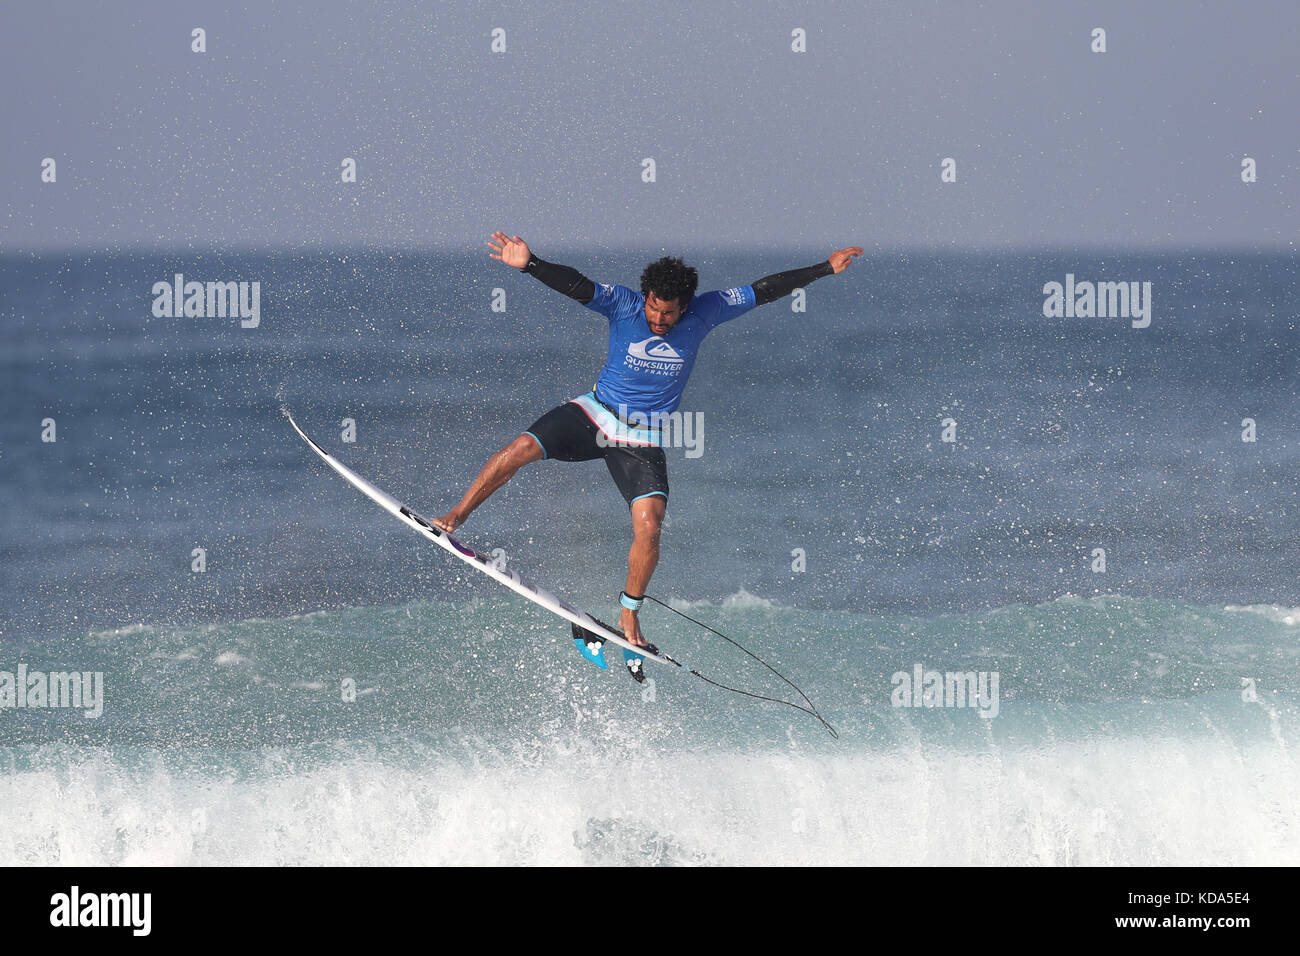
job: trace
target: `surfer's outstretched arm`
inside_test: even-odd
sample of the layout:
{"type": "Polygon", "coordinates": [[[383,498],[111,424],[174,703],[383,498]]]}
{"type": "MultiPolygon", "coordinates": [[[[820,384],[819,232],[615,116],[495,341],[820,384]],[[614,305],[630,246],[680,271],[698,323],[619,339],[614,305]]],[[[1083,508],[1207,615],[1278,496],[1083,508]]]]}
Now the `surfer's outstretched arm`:
{"type": "Polygon", "coordinates": [[[548,286],[584,305],[590,304],[595,295],[595,283],[572,267],[547,262],[538,258],[535,254],[531,254],[529,259],[522,271],[534,276],[548,286]]]}
{"type": "Polygon", "coordinates": [[[791,270],[767,276],[752,283],[757,305],[765,304],[781,298],[821,277],[840,273],[849,265],[853,257],[863,254],[864,250],[860,247],[851,247],[833,252],[828,259],[809,267],[791,270]]]}
{"type": "Polygon", "coordinates": [[[492,257],[534,276],[551,288],[585,305],[591,302],[595,295],[595,283],[572,267],[548,262],[537,257],[519,236],[510,237],[498,231],[489,243],[494,250],[492,257]]]}

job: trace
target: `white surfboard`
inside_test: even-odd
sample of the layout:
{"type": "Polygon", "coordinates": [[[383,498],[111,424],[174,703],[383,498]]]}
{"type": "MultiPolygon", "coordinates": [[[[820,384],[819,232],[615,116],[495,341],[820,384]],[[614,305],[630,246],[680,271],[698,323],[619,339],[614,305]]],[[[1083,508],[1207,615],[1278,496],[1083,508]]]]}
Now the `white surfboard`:
{"type": "Polygon", "coordinates": [[[556,596],[530,582],[511,570],[497,567],[488,559],[462,544],[445,532],[336,460],[301,430],[286,407],[281,409],[298,435],[337,473],[372,500],[419,533],[466,563],[526,598],[567,620],[647,659],[678,666],[682,665],[666,655],[650,653],[647,648],[635,646],[622,635],[556,596]]]}

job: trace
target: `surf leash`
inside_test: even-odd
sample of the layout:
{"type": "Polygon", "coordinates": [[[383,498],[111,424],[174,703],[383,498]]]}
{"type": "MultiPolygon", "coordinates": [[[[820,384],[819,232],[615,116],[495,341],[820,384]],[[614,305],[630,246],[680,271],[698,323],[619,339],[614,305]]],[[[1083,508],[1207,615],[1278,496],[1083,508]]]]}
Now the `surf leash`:
{"type": "Polygon", "coordinates": [[[839,739],[838,731],[820,715],[813,703],[801,689],[772,666],[736,641],[712,627],[687,615],[650,594],[645,594],[644,597],[722,638],[765,667],[794,689],[805,702],[807,708],[789,700],[770,697],[725,685],[706,676],[693,668],[688,670],[691,674],[716,687],[756,699],[786,705],[814,717],[823,725],[834,739],[839,739]]]}

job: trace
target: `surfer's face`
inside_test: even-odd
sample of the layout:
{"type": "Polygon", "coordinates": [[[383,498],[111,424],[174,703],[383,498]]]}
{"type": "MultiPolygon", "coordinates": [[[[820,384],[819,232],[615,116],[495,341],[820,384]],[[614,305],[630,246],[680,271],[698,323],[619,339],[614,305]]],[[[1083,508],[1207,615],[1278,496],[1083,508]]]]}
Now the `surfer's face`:
{"type": "Polygon", "coordinates": [[[652,291],[645,299],[645,316],[650,329],[654,334],[662,336],[671,330],[681,316],[682,312],[679,300],[667,300],[659,299],[652,291]]]}

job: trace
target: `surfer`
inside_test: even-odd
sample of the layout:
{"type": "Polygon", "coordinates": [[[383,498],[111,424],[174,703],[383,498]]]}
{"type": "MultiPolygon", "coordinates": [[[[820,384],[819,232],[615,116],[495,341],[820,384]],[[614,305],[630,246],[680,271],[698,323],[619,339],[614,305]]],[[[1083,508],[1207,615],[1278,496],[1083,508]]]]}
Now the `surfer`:
{"type": "Polygon", "coordinates": [[[490,458],[456,507],[432,523],[450,534],[463,523],[476,508],[526,464],[543,459],[584,461],[602,458],[631,511],[633,532],[619,626],[631,644],[646,647],[637,616],[659,557],[659,539],[669,491],[662,427],[648,426],[676,410],[704,337],[713,329],[759,305],[775,301],[821,277],[842,272],[864,249],[855,246],[837,251],[816,265],[766,276],[747,286],[695,295],[699,274],[679,258],[664,257],[644,268],[639,293],[628,287],[594,283],[575,269],[539,259],[521,238],[498,231],[490,239],[491,257],[531,275],[610,320],[608,359],[592,390],[547,412],[514,440],[490,458]]]}

